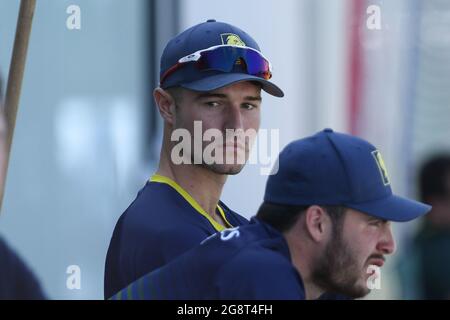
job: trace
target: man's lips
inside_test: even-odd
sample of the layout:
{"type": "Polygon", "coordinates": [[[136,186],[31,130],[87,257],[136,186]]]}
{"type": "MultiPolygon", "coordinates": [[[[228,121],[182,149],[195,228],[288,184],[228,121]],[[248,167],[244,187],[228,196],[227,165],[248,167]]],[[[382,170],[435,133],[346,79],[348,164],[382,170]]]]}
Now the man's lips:
{"type": "Polygon", "coordinates": [[[369,265],[374,265],[380,267],[382,267],[384,265],[385,259],[384,257],[381,257],[377,258],[373,258],[369,259],[369,265]]]}

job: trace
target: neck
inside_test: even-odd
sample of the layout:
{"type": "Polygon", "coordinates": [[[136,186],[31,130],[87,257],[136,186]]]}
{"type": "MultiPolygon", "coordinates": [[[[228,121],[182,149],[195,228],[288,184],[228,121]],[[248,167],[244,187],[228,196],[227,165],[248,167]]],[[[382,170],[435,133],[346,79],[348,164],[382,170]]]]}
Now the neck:
{"type": "Polygon", "coordinates": [[[309,248],[304,239],[299,239],[300,237],[295,234],[287,233],[285,236],[289,249],[292,263],[299,273],[303,281],[305,292],[306,299],[309,300],[318,299],[325,291],[315,284],[312,278],[312,257],[313,257],[311,248],[309,248]]]}
{"type": "Polygon", "coordinates": [[[174,165],[170,158],[171,150],[167,144],[163,142],[159,167],[156,173],[160,175],[168,177],[178,184],[191,195],[206,212],[214,219],[220,223],[223,223],[216,213],[216,208],[220,198],[227,176],[225,175],[215,173],[200,165],[186,164],[174,165]]]}

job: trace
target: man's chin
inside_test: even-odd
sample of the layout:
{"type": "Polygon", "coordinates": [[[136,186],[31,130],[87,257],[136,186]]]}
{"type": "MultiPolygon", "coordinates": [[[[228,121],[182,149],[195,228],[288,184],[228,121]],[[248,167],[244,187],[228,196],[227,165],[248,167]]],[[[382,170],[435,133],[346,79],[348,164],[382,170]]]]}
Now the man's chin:
{"type": "Polygon", "coordinates": [[[204,164],[203,166],[209,170],[213,172],[218,174],[235,175],[241,172],[244,166],[243,164],[214,164],[208,165],[204,164]]]}
{"type": "Polygon", "coordinates": [[[367,296],[367,295],[372,291],[365,286],[362,286],[359,288],[355,289],[355,290],[352,297],[355,299],[363,298],[367,296]]]}
{"type": "Polygon", "coordinates": [[[339,296],[343,296],[347,298],[356,299],[362,298],[368,295],[371,290],[367,286],[366,281],[363,277],[359,280],[348,278],[344,281],[334,282],[334,281],[326,283],[323,287],[325,292],[333,293],[339,296]]]}
{"type": "Polygon", "coordinates": [[[348,297],[355,299],[363,298],[369,294],[371,290],[369,289],[365,283],[363,284],[356,284],[351,287],[345,288],[343,288],[343,289],[340,293],[348,297]]]}

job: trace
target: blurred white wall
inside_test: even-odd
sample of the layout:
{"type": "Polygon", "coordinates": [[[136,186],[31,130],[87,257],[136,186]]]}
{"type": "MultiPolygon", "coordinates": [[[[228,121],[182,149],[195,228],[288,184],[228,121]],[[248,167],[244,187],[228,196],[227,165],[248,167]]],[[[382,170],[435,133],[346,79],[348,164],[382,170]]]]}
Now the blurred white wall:
{"type": "MultiPolygon", "coordinates": [[[[151,88],[145,88],[146,59],[144,55],[146,31],[145,1],[80,0],[74,1],[39,0],[36,7],[20,104],[0,224],[1,232],[33,268],[50,298],[67,299],[90,299],[103,297],[103,277],[106,252],[113,229],[118,217],[133,199],[152,171],[152,163],[143,163],[143,145],[145,141],[145,126],[143,96],[151,93],[151,88]],[[66,270],[69,265],[78,265],[81,270],[81,290],[69,290],[66,285],[66,270]],[[70,30],[66,28],[67,6],[77,4],[81,10],[81,30],[70,30]]],[[[19,5],[17,1],[0,1],[0,69],[5,80],[11,55],[19,5]]]]}

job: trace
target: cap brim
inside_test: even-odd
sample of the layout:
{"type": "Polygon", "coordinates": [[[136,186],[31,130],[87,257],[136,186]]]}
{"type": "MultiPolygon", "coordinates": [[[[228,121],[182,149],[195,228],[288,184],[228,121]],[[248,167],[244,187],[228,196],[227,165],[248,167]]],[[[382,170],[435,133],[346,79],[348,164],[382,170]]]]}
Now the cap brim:
{"type": "Polygon", "coordinates": [[[195,91],[205,92],[206,91],[211,91],[236,83],[240,82],[247,81],[257,82],[261,84],[263,90],[269,94],[278,97],[283,97],[284,95],[283,91],[279,87],[272,83],[268,81],[258,77],[246,74],[240,73],[225,73],[223,74],[213,75],[193,82],[185,83],[180,84],[181,87],[195,91]]]}
{"type": "Polygon", "coordinates": [[[425,214],[431,210],[431,206],[425,204],[420,202],[400,197],[395,195],[388,196],[389,197],[375,201],[357,204],[346,204],[347,207],[360,211],[372,216],[391,221],[404,222],[412,220],[425,214]]]}

